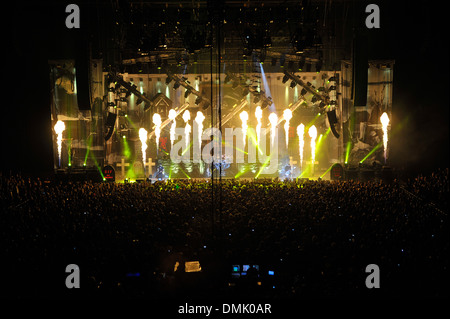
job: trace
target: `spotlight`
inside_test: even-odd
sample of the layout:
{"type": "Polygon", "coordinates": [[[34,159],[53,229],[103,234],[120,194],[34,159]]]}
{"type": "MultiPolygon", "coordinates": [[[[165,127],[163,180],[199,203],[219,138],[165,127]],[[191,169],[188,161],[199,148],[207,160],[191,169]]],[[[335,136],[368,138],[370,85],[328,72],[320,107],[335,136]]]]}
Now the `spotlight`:
{"type": "Polygon", "coordinates": [[[315,96],[314,95],[311,99],[312,104],[313,103],[316,103],[317,101],[317,97],[315,96]]]}
{"type": "Polygon", "coordinates": [[[167,77],[165,81],[166,85],[167,85],[173,80],[169,77],[167,77]]]}
{"type": "Polygon", "coordinates": [[[283,85],[285,83],[289,80],[289,76],[288,75],[284,75],[284,76],[282,80],[283,85]]]}
{"type": "Polygon", "coordinates": [[[136,102],[136,105],[138,105],[142,103],[144,101],[140,98],[138,98],[136,102]]]}
{"type": "Polygon", "coordinates": [[[202,97],[200,96],[198,96],[195,101],[196,106],[197,105],[201,103],[202,101],[202,97]]]}
{"type": "Polygon", "coordinates": [[[107,91],[112,93],[115,92],[115,88],[113,87],[109,87],[107,91]]]}
{"type": "Polygon", "coordinates": [[[329,90],[336,90],[336,86],[334,85],[332,86],[331,87],[330,85],[329,90]]]}
{"type": "Polygon", "coordinates": [[[255,95],[255,97],[253,103],[255,103],[255,104],[259,102],[260,100],[260,95],[255,95]]]}
{"type": "Polygon", "coordinates": [[[261,109],[264,109],[270,105],[270,102],[267,100],[265,100],[262,102],[261,109]]]}
{"type": "Polygon", "coordinates": [[[184,95],[185,99],[188,98],[189,94],[190,96],[191,91],[190,90],[186,90],[185,94],[184,95]]]}
{"type": "Polygon", "coordinates": [[[292,81],[290,85],[291,88],[294,88],[296,86],[296,82],[294,81],[292,81]]]}
{"type": "Polygon", "coordinates": [[[204,110],[208,108],[210,104],[209,101],[207,101],[205,100],[202,107],[204,110]]]}
{"type": "Polygon", "coordinates": [[[307,94],[307,90],[304,88],[302,89],[300,94],[303,96],[306,94],[307,94]]]}
{"type": "Polygon", "coordinates": [[[179,82],[175,82],[173,86],[174,91],[175,90],[179,88],[180,87],[180,83],[179,82]]]}

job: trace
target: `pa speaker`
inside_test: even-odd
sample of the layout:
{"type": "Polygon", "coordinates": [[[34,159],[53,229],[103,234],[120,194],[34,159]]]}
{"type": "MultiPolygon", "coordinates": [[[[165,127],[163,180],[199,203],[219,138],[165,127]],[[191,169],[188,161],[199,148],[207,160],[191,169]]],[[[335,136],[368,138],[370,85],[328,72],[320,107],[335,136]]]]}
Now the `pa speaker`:
{"type": "Polygon", "coordinates": [[[367,37],[359,35],[355,37],[353,41],[352,55],[352,61],[353,83],[352,98],[354,102],[354,106],[366,106],[367,102],[368,73],[368,42],[367,37]]]}
{"type": "Polygon", "coordinates": [[[76,81],[77,91],[77,101],[79,110],[91,110],[90,99],[90,93],[89,70],[89,63],[87,57],[88,56],[84,54],[78,56],[75,62],[76,81]]]}
{"type": "Polygon", "coordinates": [[[114,126],[116,121],[117,115],[117,114],[109,112],[107,116],[106,122],[105,126],[107,127],[108,131],[105,136],[105,140],[107,141],[111,137],[114,130],[114,126]]]}
{"type": "Polygon", "coordinates": [[[334,110],[327,112],[327,116],[331,130],[333,134],[336,138],[339,138],[340,136],[340,134],[336,131],[335,124],[339,123],[338,122],[336,115],[336,111],[334,110]]]}

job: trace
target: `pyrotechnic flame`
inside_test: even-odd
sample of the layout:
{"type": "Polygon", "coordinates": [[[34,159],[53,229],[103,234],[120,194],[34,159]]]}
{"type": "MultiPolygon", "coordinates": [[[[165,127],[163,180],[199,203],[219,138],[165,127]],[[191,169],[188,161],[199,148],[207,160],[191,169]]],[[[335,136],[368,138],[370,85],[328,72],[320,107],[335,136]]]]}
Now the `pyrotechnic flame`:
{"type": "Polygon", "coordinates": [[[380,120],[382,124],[383,136],[384,154],[385,164],[387,160],[387,150],[388,138],[388,134],[387,130],[389,122],[390,121],[388,116],[386,112],[385,112],[381,115],[380,120]]]}
{"type": "Polygon", "coordinates": [[[59,162],[59,166],[61,166],[61,158],[62,140],[62,134],[65,129],[65,124],[63,121],[59,120],[58,120],[54,127],[55,132],[57,135],[58,154],[59,162]]]}
{"type": "Polygon", "coordinates": [[[313,170],[314,172],[315,154],[315,150],[317,134],[317,130],[315,126],[313,124],[309,129],[309,135],[311,138],[311,150],[312,164],[313,170]]]}
{"type": "Polygon", "coordinates": [[[303,160],[304,140],[304,128],[305,128],[303,124],[300,124],[297,128],[297,133],[299,137],[299,146],[300,162],[302,168],[303,160]]]}
{"type": "Polygon", "coordinates": [[[283,113],[283,116],[285,120],[285,124],[284,127],[285,131],[286,147],[288,147],[289,131],[289,124],[290,120],[292,117],[292,111],[289,109],[285,109],[283,113]]]}
{"type": "Polygon", "coordinates": [[[257,106],[255,110],[255,116],[257,120],[256,132],[257,136],[257,141],[258,145],[259,145],[261,129],[262,123],[261,124],[262,114],[262,110],[260,106],[257,106]]]}
{"type": "Polygon", "coordinates": [[[271,113],[269,116],[269,121],[271,124],[271,141],[273,147],[274,139],[275,139],[276,127],[278,121],[278,117],[275,113],[271,113]]]}
{"type": "Polygon", "coordinates": [[[185,129],[185,143],[186,147],[188,146],[189,142],[189,135],[191,131],[191,127],[188,122],[190,119],[190,113],[187,109],[183,114],[183,120],[184,120],[186,124],[185,129]]]}
{"type": "Polygon", "coordinates": [[[143,159],[144,168],[145,167],[146,159],[146,154],[147,144],[146,142],[148,137],[148,133],[144,128],[140,128],[139,131],[139,138],[141,142],[141,147],[143,159]]]}
{"type": "Polygon", "coordinates": [[[247,112],[245,111],[244,111],[240,113],[240,118],[242,122],[243,141],[244,148],[245,147],[246,141],[246,137],[248,125],[247,126],[248,117],[249,117],[247,112]]]}
{"type": "Polygon", "coordinates": [[[198,111],[196,116],[195,121],[197,123],[198,129],[198,143],[200,148],[201,148],[201,144],[203,129],[203,121],[205,118],[205,117],[201,111],[198,111]]]}
{"type": "Polygon", "coordinates": [[[176,118],[177,113],[176,112],[174,109],[170,109],[169,112],[168,116],[172,123],[170,130],[170,135],[171,147],[173,147],[173,143],[175,139],[176,118]]]}
{"type": "Polygon", "coordinates": [[[160,127],[162,122],[161,121],[161,117],[158,113],[154,113],[156,114],[153,114],[152,120],[155,125],[155,131],[156,147],[158,151],[159,145],[159,141],[161,128],[160,127]]]}

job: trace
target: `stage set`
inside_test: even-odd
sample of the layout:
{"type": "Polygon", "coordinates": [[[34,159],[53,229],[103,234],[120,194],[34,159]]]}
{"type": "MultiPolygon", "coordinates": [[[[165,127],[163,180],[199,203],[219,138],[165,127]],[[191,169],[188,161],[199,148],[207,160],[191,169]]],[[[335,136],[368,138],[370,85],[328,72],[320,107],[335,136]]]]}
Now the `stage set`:
{"type": "MultiPolygon", "coordinates": [[[[121,58],[95,58],[90,54],[82,59],[49,60],[52,101],[51,110],[54,151],[54,168],[58,176],[91,174],[100,180],[129,181],[188,178],[276,178],[341,179],[364,175],[369,178],[388,166],[390,128],[394,60],[368,60],[367,43],[356,37],[352,44],[351,59],[337,59],[329,44],[310,32],[303,38],[297,29],[291,37],[280,35],[269,37],[259,35],[257,29],[241,28],[242,34],[227,33],[227,24],[223,22],[210,27],[205,41],[182,47],[169,40],[167,32],[162,36],[155,36],[153,46],[146,46],[143,37],[131,54],[120,54],[121,58]],[[235,43],[242,35],[243,43],[235,43]]],[[[193,23],[193,30],[199,26],[193,23]]]]}

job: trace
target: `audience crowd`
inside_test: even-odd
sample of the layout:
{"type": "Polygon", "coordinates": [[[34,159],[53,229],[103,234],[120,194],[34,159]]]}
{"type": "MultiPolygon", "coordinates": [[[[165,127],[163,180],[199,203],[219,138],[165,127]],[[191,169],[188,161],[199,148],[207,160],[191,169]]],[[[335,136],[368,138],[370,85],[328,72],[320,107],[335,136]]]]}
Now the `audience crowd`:
{"type": "Polygon", "coordinates": [[[154,182],[124,183],[63,182],[15,175],[1,177],[0,196],[2,211],[0,234],[2,244],[3,292],[11,297],[63,298],[67,296],[101,298],[116,297],[133,298],[237,296],[257,296],[279,298],[342,297],[441,297],[447,294],[444,279],[447,275],[449,244],[447,230],[449,185],[448,169],[409,180],[386,183],[381,181],[267,180],[230,180],[214,181],[170,180],[154,182]],[[80,289],[67,289],[65,267],[75,263],[80,269],[80,289]],[[232,267],[235,263],[259,265],[259,272],[253,276],[232,277],[232,267]],[[366,283],[368,264],[377,264],[380,270],[380,289],[367,289],[366,283]],[[183,270],[184,261],[200,261],[201,272],[188,273],[183,270]],[[175,271],[176,261],[181,266],[175,271]]]}

